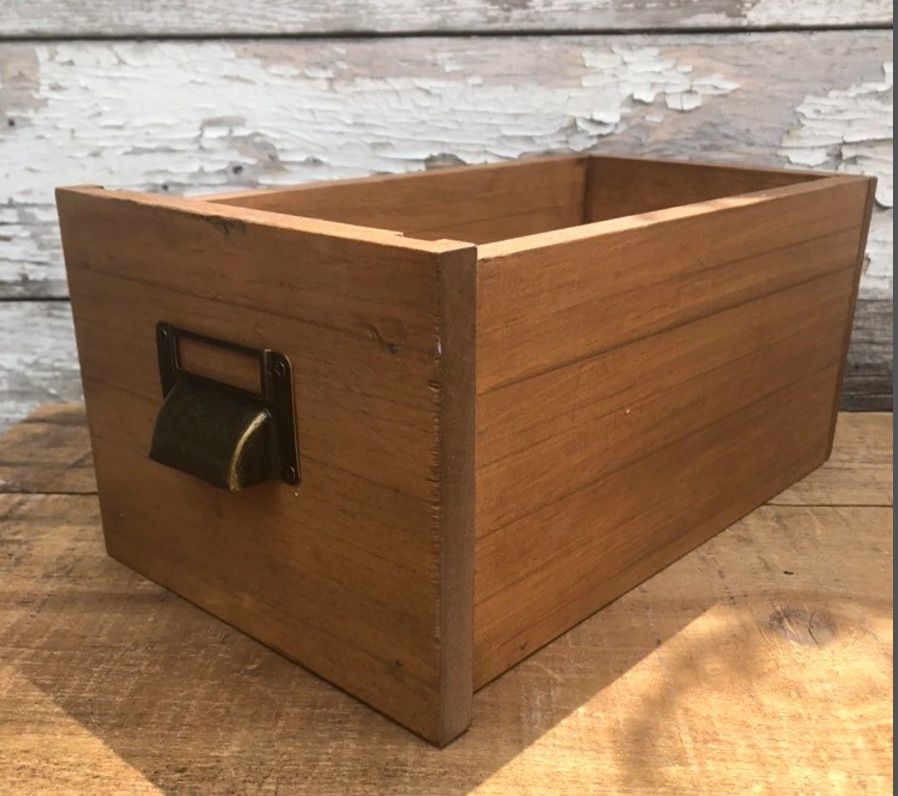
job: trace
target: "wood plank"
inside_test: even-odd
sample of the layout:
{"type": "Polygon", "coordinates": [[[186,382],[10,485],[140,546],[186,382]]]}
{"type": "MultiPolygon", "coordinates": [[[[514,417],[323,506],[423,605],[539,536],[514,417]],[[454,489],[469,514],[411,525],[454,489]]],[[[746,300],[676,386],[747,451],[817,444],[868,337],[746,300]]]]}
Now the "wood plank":
{"type": "Polygon", "coordinates": [[[828,448],[829,388],[838,367],[834,365],[798,380],[784,389],[672,443],[594,483],[478,539],[475,579],[475,687],[480,687],[570,627],[732,523],[821,464],[828,448]]]}
{"type": "Polygon", "coordinates": [[[33,409],[50,402],[78,401],[83,397],[69,302],[0,302],[0,424],[0,430],[23,418],[33,409]]]}
{"type": "Polygon", "coordinates": [[[68,36],[275,35],[279,36],[362,33],[507,32],[673,29],[762,29],[770,27],[869,26],[891,24],[892,7],[882,0],[856,0],[835,6],[825,0],[800,0],[787,5],[765,2],[747,4],[733,0],[673,0],[662,5],[644,0],[633,2],[614,0],[588,4],[579,0],[552,0],[535,8],[528,3],[499,5],[480,0],[453,3],[443,0],[414,3],[407,0],[390,0],[362,9],[351,0],[327,3],[317,0],[299,5],[282,0],[213,3],[208,0],[192,0],[179,4],[171,0],[162,0],[150,8],[138,2],[115,3],[111,0],[99,0],[88,5],[72,0],[9,0],[0,10],[0,36],[68,36]]]}
{"type": "MultiPolygon", "coordinates": [[[[299,781],[309,791],[360,796],[369,794],[474,793],[489,796],[531,789],[563,794],[740,793],[760,788],[774,792],[890,792],[892,740],[891,510],[877,507],[772,506],[761,508],[538,652],[475,695],[473,728],[448,748],[436,751],[351,698],[105,556],[94,496],[0,496],[0,742],[0,790],[11,793],[55,792],[132,793],[289,790],[299,781]]],[[[842,415],[833,456],[851,485],[851,462],[878,456],[890,415],[842,415]]],[[[51,444],[33,439],[36,449],[51,452],[51,444]]]]}
{"type": "Polygon", "coordinates": [[[786,186],[819,178],[815,172],[765,170],[756,168],[741,170],[707,164],[698,164],[647,159],[594,156],[587,160],[587,194],[585,198],[584,222],[592,222],[653,211],[723,197],[786,186]]]}
{"type": "Polygon", "coordinates": [[[820,179],[825,172],[760,168],[736,168],[715,164],[640,158],[555,156],[544,158],[526,158],[471,170],[464,167],[450,167],[407,175],[389,175],[350,180],[328,181],[280,189],[254,190],[206,196],[202,199],[223,204],[402,231],[412,237],[430,239],[447,238],[479,243],[488,243],[587,223],[820,179]]]}
{"type": "MultiPolygon", "coordinates": [[[[831,178],[633,216],[481,247],[478,317],[478,388],[481,397],[535,384],[527,399],[511,393],[477,408],[486,432],[478,453],[478,534],[475,585],[475,685],[482,685],[555,636],[821,464],[826,458],[854,296],[861,268],[862,225],[868,217],[873,181],[834,182],[831,178]],[[733,310],[746,302],[769,323],[764,326],[733,310]],[[807,305],[815,322],[803,329],[799,318],[807,305]]],[[[638,176],[663,190],[652,170],[638,176]]],[[[591,177],[594,188],[602,173],[598,166],[591,177]]]]}
{"type": "Polygon", "coordinates": [[[438,744],[447,743],[468,728],[472,717],[473,624],[474,572],[476,507],[475,498],[476,413],[476,324],[477,250],[469,249],[461,253],[453,252],[439,260],[439,327],[438,350],[440,394],[438,415],[437,506],[441,536],[439,540],[440,610],[438,629],[441,655],[440,694],[442,701],[439,710],[441,721],[436,737],[438,744]]]}
{"type": "Polygon", "coordinates": [[[636,217],[612,220],[480,247],[478,310],[478,391],[482,393],[748,301],[807,280],[855,265],[866,196],[867,180],[834,183],[832,178],[752,194],[704,202],[636,217]]]}
{"type": "Polygon", "coordinates": [[[37,493],[96,494],[96,483],[84,410],[81,404],[49,404],[41,407],[0,435],[0,493],[37,493]]]}
{"type": "MultiPolygon", "coordinates": [[[[110,554],[302,663],[435,742],[444,743],[466,727],[471,697],[470,669],[462,676],[450,657],[470,644],[470,625],[444,621],[453,610],[463,616],[473,597],[463,582],[446,582],[448,577],[465,578],[464,554],[474,531],[463,508],[453,515],[443,503],[463,479],[473,452],[465,425],[446,428],[470,397],[461,377],[474,358],[468,328],[452,329],[442,285],[472,288],[474,248],[465,244],[413,242],[393,234],[206,203],[89,189],[66,189],[59,196],[106,540],[110,554]],[[275,481],[232,496],[148,459],[147,450],[160,400],[154,329],[158,320],[252,347],[280,350],[293,362],[303,482],[297,487],[275,481]]],[[[474,304],[473,294],[454,299],[474,304]]]]}
{"type": "Polygon", "coordinates": [[[850,269],[698,321],[486,394],[479,402],[478,479],[478,536],[484,536],[596,481],[635,460],[650,455],[679,438],[718,421],[787,386],[798,377],[838,364],[854,274],[850,269]],[[796,306],[808,313],[804,321],[796,317],[796,306]]]}
{"type": "Polygon", "coordinates": [[[893,411],[893,362],[891,342],[893,331],[894,307],[892,297],[869,296],[866,301],[862,295],[858,300],[848,355],[848,363],[843,383],[842,406],[855,411],[893,411]]]}
{"type": "Polygon", "coordinates": [[[393,175],[306,185],[297,187],[204,196],[204,201],[353,224],[399,230],[412,237],[432,240],[443,238],[481,243],[582,224],[586,166],[585,158],[536,158],[474,168],[448,168],[408,175],[393,175]]]}
{"type": "Polygon", "coordinates": [[[435,239],[445,238],[481,243],[516,237],[579,224],[584,220],[585,159],[571,157],[526,160],[476,169],[449,168],[409,175],[398,175],[306,185],[293,188],[243,192],[204,197],[205,201],[401,231],[416,238],[435,239]]]}
{"type": "Polygon", "coordinates": [[[850,278],[842,272],[756,300],[578,362],[484,394],[478,397],[478,467],[485,468],[511,454],[526,451],[574,426],[599,419],[609,412],[622,411],[656,394],[667,392],[688,380],[753,354],[764,340],[772,344],[801,335],[844,312],[847,299],[832,292],[837,285],[847,290],[850,278]],[[655,373],[654,379],[637,378],[639,371],[655,373]],[[794,309],[799,298],[803,298],[801,313],[794,309]]]}

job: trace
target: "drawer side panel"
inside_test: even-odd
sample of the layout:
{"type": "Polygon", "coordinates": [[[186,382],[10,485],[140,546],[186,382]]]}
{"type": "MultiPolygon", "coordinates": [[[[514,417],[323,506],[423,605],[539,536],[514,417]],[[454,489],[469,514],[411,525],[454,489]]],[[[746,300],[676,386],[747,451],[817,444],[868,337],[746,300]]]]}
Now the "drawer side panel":
{"type": "Polygon", "coordinates": [[[715,213],[681,216],[682,228],[662,214],[643,229],[621,229],[546,246],[524,248],[482,261],[478,311],[478,370],[477,525],[475,585],[475,688],[480,686],[824,462],[829,450],[830,429],[860,266],[868,180],[819,182],[715,213]]]}

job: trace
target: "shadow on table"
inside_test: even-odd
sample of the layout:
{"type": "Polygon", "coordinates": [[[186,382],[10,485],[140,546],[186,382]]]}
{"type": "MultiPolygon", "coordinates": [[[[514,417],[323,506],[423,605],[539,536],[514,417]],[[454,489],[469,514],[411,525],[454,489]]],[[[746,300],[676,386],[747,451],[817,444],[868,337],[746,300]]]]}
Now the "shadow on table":
{"type": "MultiPolygon", "coordinates": [[[[30,572],[37,608],[24,612],[0,638],[16,639],[15,667],[87,731],[164,793],[250,793],[257,792],[463,794],[476,788],[653,651],[680,627],[629,627],[635,614],[611,605],[476,694],[473,728],[446,749],[438,750],[364,705],[200,610],[104,556],[95,501],[90,496],[67,497],[79,504],[80,518],[70,505],[67,525],[52,530],[56,555],[43,557],[41,571],[30,572]]],[[[691,611],[676,613],[681,626],[709,606],[694,605],[691,611]]],[[[49,529],[28,539],[31,548],[51,543],[49,529]]],[[[596,726],[612,721],[617,732],[618,715],[591,717],[596,726]]],[[[96,782],[105,781],[101,763],[84,760],[81,765],[97,765],[96,782]]],[[[44,742],[64,746],[64,739],[50,736],[44,742]]],[[[551,775],[552,762],[545,762],[540,776],[551,775]]],[[[128,782],[109,782],[127,793],[128,782]]],[[[590,744],[588,728],[581,740],[590,744]]]]}

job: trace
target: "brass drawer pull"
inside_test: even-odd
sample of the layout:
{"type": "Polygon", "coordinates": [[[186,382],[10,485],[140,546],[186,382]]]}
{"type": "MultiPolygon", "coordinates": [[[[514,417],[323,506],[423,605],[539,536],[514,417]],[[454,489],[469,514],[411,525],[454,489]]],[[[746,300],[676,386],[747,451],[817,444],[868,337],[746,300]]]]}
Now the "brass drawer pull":
{"type": "Polygon", "coordinates": [[[255,484],[278,479],[295,485],[301,479],[295,430],[292,369],[288,357],[269,349],[254,349],[201,335],[161,322],[155,328],[160,378],[164,400],[156,419],[149,456],[154,461],[197,477],[217,487],[234,492],[255,484]],[[255,392],[188,370],[182,361],[181,344],[189,340],[211,350],[222,350],[244,356],[257,362],[259,370],[259,391],[255,392]]]}

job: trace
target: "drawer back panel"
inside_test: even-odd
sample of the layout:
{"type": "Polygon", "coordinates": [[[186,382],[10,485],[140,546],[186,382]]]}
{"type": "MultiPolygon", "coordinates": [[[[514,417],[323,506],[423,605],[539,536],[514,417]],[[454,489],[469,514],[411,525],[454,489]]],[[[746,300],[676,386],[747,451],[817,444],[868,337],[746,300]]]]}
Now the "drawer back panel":
{"type": "Polygon", "coordinates": [[[271,190],[210,197],[214,202],[400,231],[416,238],[432,240],[444,238],[480,243],[516,237],[581,224],[584,219],[585,158],[552,158],[470,168],[453,168],[413,174],[384,176],[271,190]]]}

